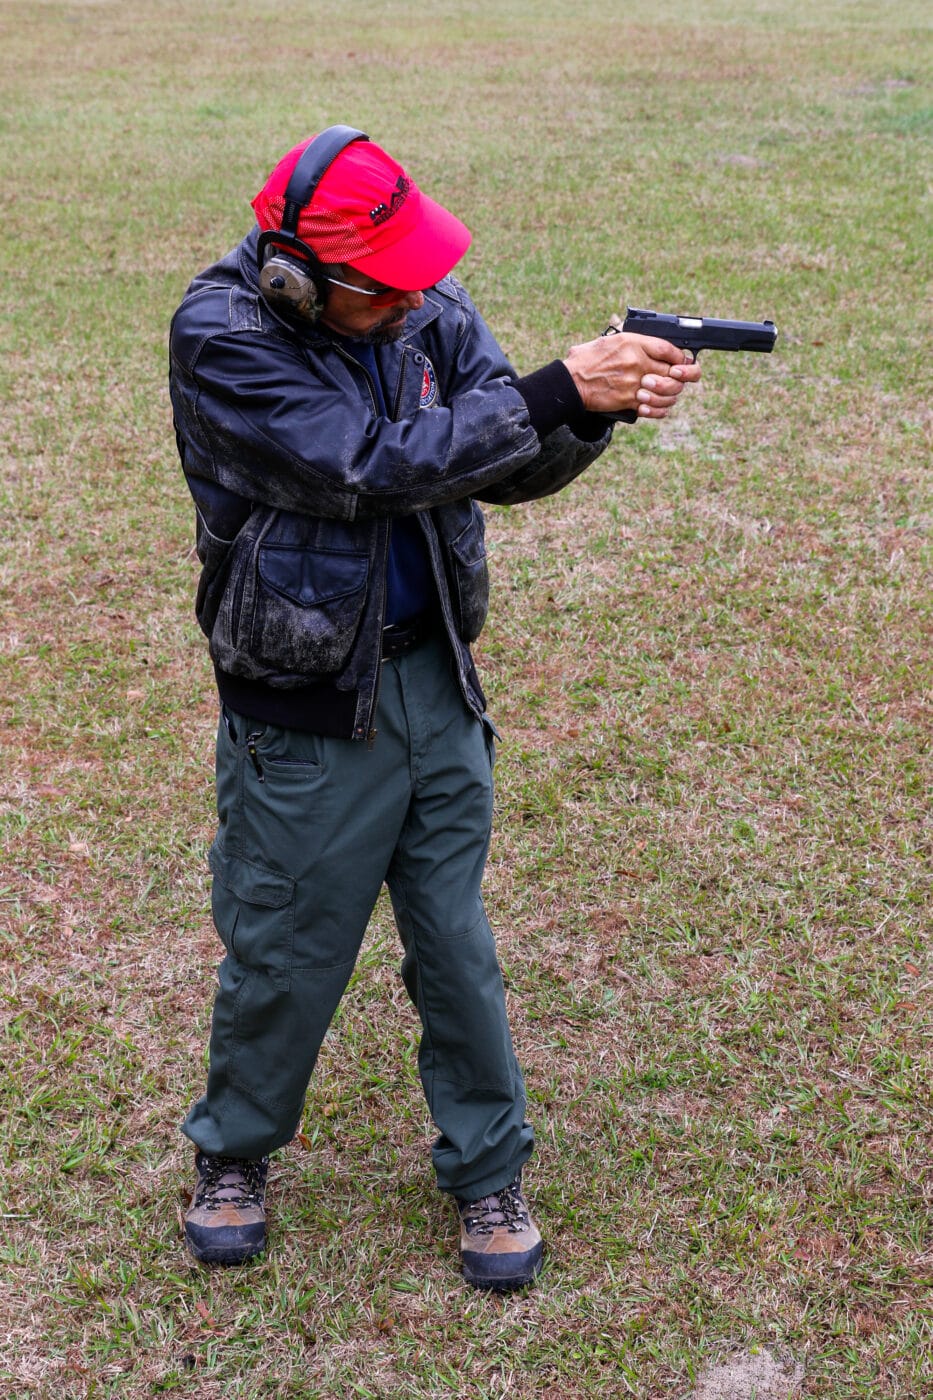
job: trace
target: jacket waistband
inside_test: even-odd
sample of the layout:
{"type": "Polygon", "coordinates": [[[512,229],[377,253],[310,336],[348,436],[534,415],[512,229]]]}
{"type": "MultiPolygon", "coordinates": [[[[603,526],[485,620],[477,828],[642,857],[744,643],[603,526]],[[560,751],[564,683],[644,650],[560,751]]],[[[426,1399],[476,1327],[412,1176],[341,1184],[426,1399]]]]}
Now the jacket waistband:
{"type": "Polygon", "coordinates": [[[230,709],[245,717],[298,730],[338,738],[353,739],[358,696],[358,691],[342,691],[324,682],[291,688],[274,687],[225,672],[215,667],[215,674],[220,700],[230,709]]]}

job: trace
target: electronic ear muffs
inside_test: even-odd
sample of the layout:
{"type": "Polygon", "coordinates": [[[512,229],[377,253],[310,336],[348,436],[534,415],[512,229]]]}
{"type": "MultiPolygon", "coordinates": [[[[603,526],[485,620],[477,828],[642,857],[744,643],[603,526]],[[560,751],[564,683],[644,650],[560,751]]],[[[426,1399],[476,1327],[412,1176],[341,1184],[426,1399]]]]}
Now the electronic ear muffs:
{"type": "Polygon", "coordinates": [[[365,132],[343,125],[335,125],[321,132],[305,149],[291,174],[285,193],[285,205],[280,230],[266,230],[259,236],[257,252],[260,290],[267,300],[307,319],[316,320],[323,310],[324,300],[321,284],[325,281],[320,261],[309,245],[297,236],[298,225],[302,210],[308,206],[323,175],[340,153],[354,141],[369,139],[365,132]]]}

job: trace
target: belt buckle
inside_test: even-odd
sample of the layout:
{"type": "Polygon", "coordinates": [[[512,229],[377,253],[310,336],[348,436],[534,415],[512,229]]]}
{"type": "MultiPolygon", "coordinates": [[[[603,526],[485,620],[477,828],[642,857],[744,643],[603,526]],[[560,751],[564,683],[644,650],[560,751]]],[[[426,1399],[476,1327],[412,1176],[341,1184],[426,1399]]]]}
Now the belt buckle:
{"type": "Polygon", "coordinates": [[[391,624],[383,628],[382,640],[383,652],[381,659],[383,661],[405,654],[426,637],[426,620],[422,615],[405,624],[391,624]]]}

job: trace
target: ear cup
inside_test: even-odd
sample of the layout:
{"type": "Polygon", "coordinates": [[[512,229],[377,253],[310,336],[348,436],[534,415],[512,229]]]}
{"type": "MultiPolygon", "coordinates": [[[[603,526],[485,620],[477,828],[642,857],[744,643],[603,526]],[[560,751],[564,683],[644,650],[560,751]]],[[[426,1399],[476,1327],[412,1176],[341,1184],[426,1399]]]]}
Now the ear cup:
{"type": "Polygon", "coordinates": [[[282,306],[293,313],[312,320],[317,319],[323,308],[323,301],[308,266],[282,252],[278,252],[266,260],[260,270],[259,277],[260,290],[268,302],[282,306]]]}

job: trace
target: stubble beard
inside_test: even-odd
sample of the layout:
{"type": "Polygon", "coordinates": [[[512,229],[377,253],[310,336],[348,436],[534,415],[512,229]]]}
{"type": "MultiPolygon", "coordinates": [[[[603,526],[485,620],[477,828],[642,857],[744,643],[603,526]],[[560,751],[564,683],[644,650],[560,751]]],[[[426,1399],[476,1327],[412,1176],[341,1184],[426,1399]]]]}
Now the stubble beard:
{"type": "Polygon", "coordinates": [[[393,343],[401,337],[405,328],[406,314],[400,318],[394,317],[378,323],[360,338],[364,343],[372,345],[380,345],[393,343]]]}

